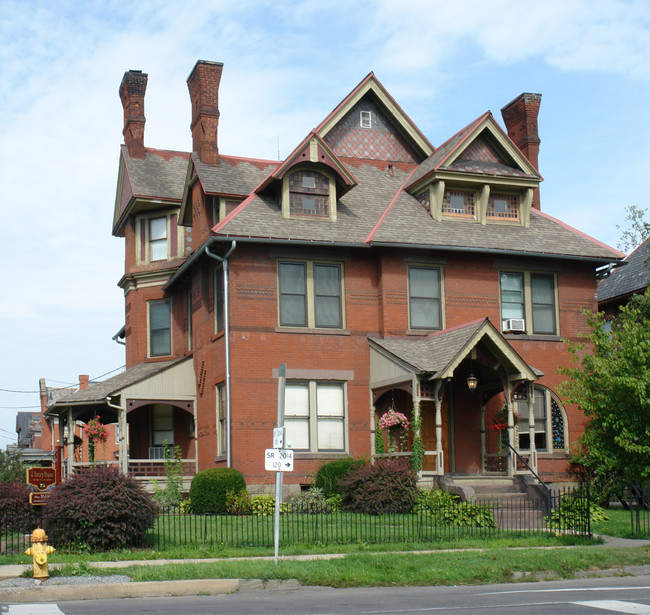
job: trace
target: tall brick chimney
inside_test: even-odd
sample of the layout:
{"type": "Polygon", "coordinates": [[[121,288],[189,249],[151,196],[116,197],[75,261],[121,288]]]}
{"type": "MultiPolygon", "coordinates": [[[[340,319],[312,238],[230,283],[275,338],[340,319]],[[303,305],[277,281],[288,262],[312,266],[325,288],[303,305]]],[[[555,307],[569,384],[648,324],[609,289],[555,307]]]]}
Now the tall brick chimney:
{"type": "Polygon", "coordinates": [[[139,70],[130,70],[125,73],[119,91],[124,111],[124,126],[123,130],[124,142],[128,148],[131,158],[145,158],[144,137],[145,122],[144,109],[144,98],[148,79],[148,75],[139,70]]]}
{"type": "Polygon", "coordinates": [[[199,60],[187,80],[192,107],[192,116],[191,127],[193,143],[193,151],[197,153],[203,163],[213,165],[219,162],[218,148],[218,129],[219,117],[218,98],[219,86],[223,68],[223,63],[199,60]]]}
{"type": "MultiPolygon", "coordinates": [[[[505,123],[508,135],[535,168],[539,171],[538,160],[540,141],[538,133],[538,115],[541,102],[541,94],[529,93],[523,93],[501,109],[502,116],[505,123]]],[[[541,209],[540,204],[539,188],[535,188],[532,206],[537,209],[541,209]]]]}
{"type": "Polygon", "coordinates": [[[79,375],[79,390],[83,390],[89,387],[89,375],[79,375]]]}

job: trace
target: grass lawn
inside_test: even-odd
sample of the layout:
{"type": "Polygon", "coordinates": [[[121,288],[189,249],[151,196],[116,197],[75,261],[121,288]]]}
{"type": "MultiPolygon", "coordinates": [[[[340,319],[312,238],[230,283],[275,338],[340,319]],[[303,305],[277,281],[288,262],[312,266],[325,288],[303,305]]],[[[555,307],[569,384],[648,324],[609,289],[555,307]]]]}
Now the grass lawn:
{"type": "Polygon", "coordinates": [[[637,526],[635,516],[635,531],[632,530],[631,517],[630,511],[619,508],[605,510],[609,520],[592,523],[591,529],[594,534],[603,534],[617,537],[628,538],[641,538],[650,539],[650,528],[647,524],[650,517],[649,511],[645,511],[640,517],[640,522],[637,526]]]}

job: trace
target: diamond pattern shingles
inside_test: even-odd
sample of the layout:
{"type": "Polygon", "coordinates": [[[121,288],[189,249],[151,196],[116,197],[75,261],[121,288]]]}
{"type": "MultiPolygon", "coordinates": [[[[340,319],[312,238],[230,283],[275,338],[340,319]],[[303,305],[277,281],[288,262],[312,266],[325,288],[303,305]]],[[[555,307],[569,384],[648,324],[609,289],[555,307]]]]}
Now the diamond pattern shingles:
{"type": "Polygon", "coordinates": [[[650,284],[650,239],[635,249],[625,260],[626,265],[618,268],[613,271],[610,276],[604,279],[598,286],[598,301],[600,302],[619,297],[643,290],[650,284]]]}

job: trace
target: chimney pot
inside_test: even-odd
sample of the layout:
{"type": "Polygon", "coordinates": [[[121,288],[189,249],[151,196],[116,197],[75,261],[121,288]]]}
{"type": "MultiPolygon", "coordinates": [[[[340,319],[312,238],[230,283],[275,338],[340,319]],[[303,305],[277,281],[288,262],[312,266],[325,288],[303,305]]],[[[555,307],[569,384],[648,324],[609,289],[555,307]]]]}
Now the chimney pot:
{"type": "Polygon", "coordinates": [[[148,75],[140,70],[128,70],[124,75],[119,91],[124,111],[124,126],[123,131],[124,141],[132,158],[145,158],[144,137],[145,122],[144,107],[144,100],[148,79],[148,75]]]}
{"type": "MultiPolygon", "coordinates": [[[[507,130],[507,134],[532,165],[539,171],[538,158],[540,143],[538,132],[538,115],[541,102],[541,94],[529,93],[522,93],[500,110],[507,130]]],[[[539,188],[534,188],[533,207],[537,209],[541,209],[540,205],[539,188]]]]}
{"type": "Polygon", "coordinates": [[[197,153],[204,164],[216,165],[219,161],[218,146],[218,131],[219,115],[218,100],[219,88],[223,67],[223,63],[199,60],[196,64],[187,80],[192,108],[192,115],[191,128],[193,143],[193,151],[197,153]]]}
{"type": "Polygon", "coordinates": [[[79,375],[79,390],[83,390],[88,388],[89,384],[89,375],[79,375]]]}

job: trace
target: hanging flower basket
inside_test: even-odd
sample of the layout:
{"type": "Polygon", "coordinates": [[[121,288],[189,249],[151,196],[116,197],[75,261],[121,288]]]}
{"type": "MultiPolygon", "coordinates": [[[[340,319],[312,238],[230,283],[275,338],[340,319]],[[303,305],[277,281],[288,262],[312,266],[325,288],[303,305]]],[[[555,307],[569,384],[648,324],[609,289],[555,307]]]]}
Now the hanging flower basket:
{"type": "Polygon", "coordinates": [[[100,417],[99,415],[89,421],[88,423],[84,428],[84,432],[88,439],[89,446],[88,447],[89,460],[92,464],[95,460],[96,443],[101,442],[104,446],[108,438],[108,431],[105,425],[99,421],[100,417]]]}
{"type": "Polygon", "coordinates": [[[387,433],[388,439],[388,453],[405,452],[408,447],[408,430],[410,423],[406,416],[402,413],[398,412],[392,407],[379,418],[379,426],[381,430],[387,433]]]}

